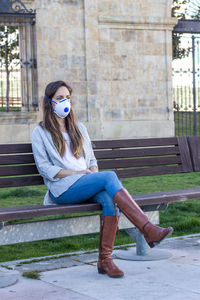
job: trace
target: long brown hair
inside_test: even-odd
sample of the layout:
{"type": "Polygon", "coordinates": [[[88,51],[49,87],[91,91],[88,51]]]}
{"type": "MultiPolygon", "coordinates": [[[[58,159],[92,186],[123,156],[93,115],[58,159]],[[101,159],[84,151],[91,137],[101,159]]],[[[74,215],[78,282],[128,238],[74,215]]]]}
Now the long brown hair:
{"type": "MultiPolygon", "coordinates": [[[[49,83],[46,87],[45,92],[46,98],[44,95],[43,104],[43,123],[41,124],[46,130],[50,132],[51,135],[56,148],[61,156],[62,158],[66,150],[66,144],[62,132],[60,131],[59,124],[53,111],[51,101],[49,101],[45,98],[52,99],[58,89],[62,86],[66,87],[69,91],[71,97],[72,92],[72,88],[63,81],[57,81],[49,83]]],[[[70,112],[65,119],[65,123],[66,129],[70,137],[71,141],[71,149],[74,156],[78,159],[83,153],[83,138],[78,127],[76,123],[76,119],[72,107],[70,112]]]]}

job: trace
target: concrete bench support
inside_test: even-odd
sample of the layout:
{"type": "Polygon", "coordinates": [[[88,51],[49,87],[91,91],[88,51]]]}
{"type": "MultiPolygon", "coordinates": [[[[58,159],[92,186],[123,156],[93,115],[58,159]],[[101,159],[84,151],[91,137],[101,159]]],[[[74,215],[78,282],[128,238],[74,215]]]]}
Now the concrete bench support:
{"type": "MultiPolygon", "coordinates": [[[[0,245],[14,244],[17,243],[33,241],[63,237],[99,232],[100,221],[99,220],[99,215],[92,215],[88,216],[74,217],[71,218],[42,221],[9,225],[3,227],[0,231],[0,245]]],[[[119,229],[124,229],[134,227],[122,213],[120,216],[119,229]]],[[[150,219],[154,223],[158,223],[158,211],[146,213],[150,219]]]]}

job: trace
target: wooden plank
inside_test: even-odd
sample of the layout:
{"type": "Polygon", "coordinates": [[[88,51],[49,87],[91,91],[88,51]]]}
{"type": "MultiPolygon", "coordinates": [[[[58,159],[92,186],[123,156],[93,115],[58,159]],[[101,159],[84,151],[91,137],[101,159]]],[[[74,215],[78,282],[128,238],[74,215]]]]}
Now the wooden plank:
{"type": "Polygon", "coordinates": [[[24,143],[20,144],[0,144],[0,154],[4,154],[19,153],[32,153],[32,150],[31,143],[24,143]]]}
{"type": "Polygon", "coordinates": [[[150,148],[130,149],[125,149],[127,150],[122,149],[104,150],[98,151],[94,151],[95,155],[97,159],[110,158],[123,158],[134,157],[153,156],[172,155],[179,154],[179,147],[175,146],[176,147],[166,147],[150,148]]]}
{"type": "Polygon", "coordinates": [[[134,195],[133,198],[137,203],[137,204],[141,206],[158,204],[165,203],[170,203],[180,201],[191,200],[196,199],[200,199],[200,188],[190,188],[188,189],[178,190],[158,192],[146,194],[134,195]]]}
{"type": "Polygon", "coordinates": [[[187,138],[188,140],[189,147],[192,161],[193,166],[193,170],[196,171],[200,171],[200,136],[191,136],[187,138]]]}
{"type": "Polygon", "coordinates": [[[110,148],[111,149],[120,148],[139,147],[158,146],[176,145],[178,144],[177,139],[176,137],[171,137],[169,138],[155,138],[135,139],[131,139],[111,140],[96,140],[92,141],[93,148],[96,149],[106,149],[110,148]]]}
{"type": "Polygon", "coordinates": [[[9,187],[27,186],[42,185],[44,184],[43,180],[41,176],[27,176],[23,177],[14,177],[0,178],[0,188],[9,187]]]}
{"type": "Polygon", "coordinates": [[[144,168],[128,169],[118,170],[114,170],[120,179],[121,178],[139,177],[142,176],[150,176],[168,174],[173,174],[182,173],[182,167],[180,166],[161,166],[163,167],[158,166],[160,167],[144,168]]]}
{"type": "Polygon", "coordinates": [[[18,166],[6,166],[0,167],[0,176],[6,176],[23,175],[38,174],[38,169],[37,171],[36,165],[22,165],[18,166]]]}
{"type": "MultiPolygon", "coordinates": [[[[96,203],[85,203],[83,204],[57,205],[45,206],[43,205],[8,208],[4,208],[0,209],[0,221],[7,221],[45,216],[50,216],[77,213],[90,212],[97,211],[101,210],[101,206],[96,203]]],[[[155,209],[155,205],[166,204],[174,202],[181,201],[196,199],[200,199],[200,188],[191,188],[189,189],[179,190],[167,191],[151,193],[147,194],[133,195],[133,199],[136,201],[139,206],[143,207],[153,205],[155,209]]]]}
{"type": "Polygon", "coordinates": [[[182,137],[178,137],[178,142],[180,151],[180,155],[182,164],[183,171],[186,172],[191,172],[193,171],[192,162],[191,158],[188,144],[187,137],[183,136],[182,137]]]}
{"type": "Polygon", "coordinates": [[[121,168],[140,167],[148,166],[161,165],[178,164],[182,163],[181,162],[180,156],[169,156],[167,157],[155,157],[141,158],[129,159],[125,159],[99,160],[98,163],[99,169],[108,169],[121,168]]]}
{"type": "MultiPolygon", "coordinates": [[[[112,148],[110,149],[119,148],[135,147],[152,146],[160,146],[173,145],[177,145],[177,138],[175,137],[171,137],[169,138],[156,138],[136,139],[132,139],[110,140],[96,140],[92,141],[93,147],[97,149],[112,148]]],[[[22,143],[20,144],[0,144],[0,154],[22,153],[32,153],[32,150],[31,143],[22,143]]]]}
{"type": "Polygon", "coordinates": [[[33,154],[22,154],[18,155],[4,155],[0,156],[0,165],[4,165],[21,164],[26,164],[35,163],[34,159],[33,154]]]}
{"type": "Polygon", "coordinates": [[[79,205],[80,204],[72,205],[63,205],[37,206],[31,208],[27,206],[25,207],[20,208],[20,207],[9,209],[0,209],[0,221],[4,222],[7,221],[23,219],[38,217],[51,216],[61,215],[66,214],[79,213],[94,212],[102,209],[100,205],[96,203],[86,203],[79,205]]]}

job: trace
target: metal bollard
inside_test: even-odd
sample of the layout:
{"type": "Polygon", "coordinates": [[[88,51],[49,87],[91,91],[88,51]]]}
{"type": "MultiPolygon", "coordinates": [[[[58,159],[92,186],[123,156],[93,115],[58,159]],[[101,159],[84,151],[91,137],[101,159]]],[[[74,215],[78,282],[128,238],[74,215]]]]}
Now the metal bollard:
{"type": "Polygon", "coordinates": [[[136,241],[136,255],[141,256],[146,256],[149,249],[147,248],[149,248],[146,241],[144,237],[139,230],[140,229],[134,228],[129,228],[124,230],[136,241]]]}
{"type": "Polygon", "coordinates": [[[137,228],[136,231],[136,254],[142,256],[148,255],[147,254],[148,250],[148,246],[146,241],[144,237],[137,228]]]}

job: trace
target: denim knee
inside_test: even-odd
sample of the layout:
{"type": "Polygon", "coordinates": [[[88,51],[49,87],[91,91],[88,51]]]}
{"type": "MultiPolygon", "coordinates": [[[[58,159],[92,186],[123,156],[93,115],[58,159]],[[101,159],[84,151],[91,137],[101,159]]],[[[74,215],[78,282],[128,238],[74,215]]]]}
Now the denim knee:
{"type": "Polygon", "coordinates": [[[102,174],[104,172],[106,177],[108,180],[113,180],[111,181],[115,180],[119,180],[115,172],[114,171],[103,171],[102,174]]]}
{"type": "Polygon", "coordinates": [[[114,171],[105,171],[101,173],[104,173],[106,183],[105,184],[106,189],[109,193],[111,196],[112,198],[120,189],[124,188],[123,187],[118,177],[114,171]]]}

